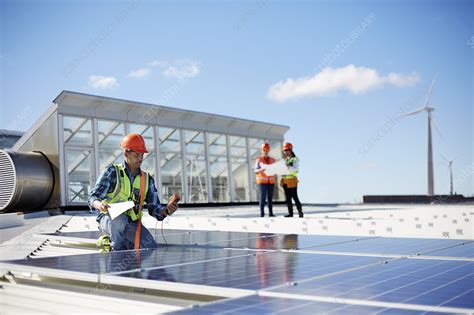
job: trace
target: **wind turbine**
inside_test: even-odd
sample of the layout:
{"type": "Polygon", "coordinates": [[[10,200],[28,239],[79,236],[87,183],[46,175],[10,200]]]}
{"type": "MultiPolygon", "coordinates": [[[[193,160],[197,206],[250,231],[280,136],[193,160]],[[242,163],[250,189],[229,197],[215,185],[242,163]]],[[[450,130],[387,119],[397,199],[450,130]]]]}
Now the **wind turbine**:
{"type": "Polygon", "coordinates": [[[448,159],[442,155],[440,156],[448,163],[450,178],[450,195],[453,195],[453,180],[452,165],[455,160],[456,159],[450,160],[448,159]]]}
{"type": "Polygon", "coordinates": [[[434,180],[433,163],[432,140],[432,133],[431,128],[432,124],[437,129],[438,133],[440,133],[433,121],[432,112],[434,108],[429,106],[433,87],[436,79],[436,75],[433,79],[429,89],[429,92],[425,104],[425,106],[419,109],[401,116],[404,117],[414,115],[424,111],[427,113],[428,121],[428,196],[434,196],[434,180]]]}

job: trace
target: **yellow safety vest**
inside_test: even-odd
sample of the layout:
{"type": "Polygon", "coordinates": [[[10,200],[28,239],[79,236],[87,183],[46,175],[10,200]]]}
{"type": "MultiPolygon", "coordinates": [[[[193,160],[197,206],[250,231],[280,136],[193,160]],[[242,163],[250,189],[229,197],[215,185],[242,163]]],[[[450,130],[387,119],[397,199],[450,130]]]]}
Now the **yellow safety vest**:
{"type": "Polygon", "coordinates": [[[298,161],[297,157],[289,157],[285,162],[286,164],[289,168],[289,174],[287,175],[283,175],[283,178],[297,178],[298,172],[298,161]],[[289,164],[290,164],[294,165],[290,167],[289,164]]]}
{"type": "Polygon", "coordinates": [[[294,188],[298,186],[298,177],[297,179],[298,171],[298,161],[297,157],[291,157],[287,159],[286,160],[286,164],[289,168],[289,174],[287,175],[283,175],[280,184],[283,188],[285,186],[288,188],[294,188]],[[293,164],[290,168],[289,164],[293,164]]]}
{"type": "MultiPolygon", "coordinates": [[[[131,200],[137,204],[141,201],[139,197],[135,201],[135,194],[132,192],[136,190],[140,191],[140,180],[141,176],[145,176],[145,189],[144,196],[146,196],[148,192],[149,184],[149,174],[142,171],[140,176],[136,176],[133,182],[133,185],[130,185],[130,180],[125,171],[123,164],[113,164],[116,172],[116,185],[114,191],[106,195],[106,199],[108,203],[113,204],[111,203],[125,202],[131,200]]],[[[137,219],[141,219],[143,215],[142,209],[140,208],[139,212],[135,214],[135,210],[132,208],[126,211],[126,215],[130,217],[132,221],[136,221],[137,219]]]]}

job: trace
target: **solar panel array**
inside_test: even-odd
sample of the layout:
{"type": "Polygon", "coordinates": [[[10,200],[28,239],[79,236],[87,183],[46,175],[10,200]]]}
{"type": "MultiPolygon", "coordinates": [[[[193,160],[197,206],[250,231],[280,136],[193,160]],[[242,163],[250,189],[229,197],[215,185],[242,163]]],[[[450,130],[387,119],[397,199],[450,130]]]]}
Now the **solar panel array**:
{"type": "MultiPolygon", "coordinates": [[[[161,247],[155,250],[128,251],[10,261],[9,268],[40,273],[47,270],[49,275],[57,273],[67,277],[68,272],[97,275],[98,282],[108,279],[119,279],[121,283],[138,281],[177,283],[202,288],[203,295],[209,287],[239,289],[243,293],[240,297],[196,305],[174,313],[204,314],[217,313],[232,314],[281,313],[285,314],[332,313],[375,313],[388,314],[436,312],[453,313],[474,312],[474,242],[464,240],[397,238],[300,235],[284,235],[259,233],[165,230],[166,245],[159,231],[157,237],[161,247]]],[[[87,241],[99,235],[88,232],[58,234],[54,236],[64,240],[81,238],[87,241]]]]}

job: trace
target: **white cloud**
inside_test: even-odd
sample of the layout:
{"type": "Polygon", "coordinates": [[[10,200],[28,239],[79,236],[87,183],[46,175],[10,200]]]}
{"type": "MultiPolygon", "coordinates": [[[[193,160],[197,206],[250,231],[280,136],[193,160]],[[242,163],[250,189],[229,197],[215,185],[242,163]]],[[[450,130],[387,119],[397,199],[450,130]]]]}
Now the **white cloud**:
{"type": "Polygon", "coordinates": [[[190,60],[179,60],[174,62],[172,66],[167,67],[163,72],[164,75],[168,77],[172,77],[180,79],[186,78],[190,78],[194,77],[198,75],[200,71],[200,63],[196,61],[190,60]]]}
{"type": "Polygon", "coordinates": [[[115,77],[108,77],[97,75],[92,75],[88,77],[88,82],[89,86],[95,89],[105,89],[112,88],[118,86],[118,85],[117,81],[115,77]]]}
{"type": "Polygon", "coordinates": [[[387,80],[389,83],[399,87],[414,86],[420,79],[419,75],[417,73],[413,72],[412,74],[406,75],[394,73],[389,73],[388,77],[387,75],[387,80]]]}
{"type": "Polygon", "coordinates": [[[352,64],[341,68],[336,68],[326,67],[320,72],[314,75],[296,79],[290,78],[279,82],[271,86],[268,91],[267,97],[272,100],[279,102],[284,102],[291,99],[313,96],[324,96],[332,94],[342,90],[347,90],[354,94],[360,94],[376,88],[382,86],[387,83],[400,87],[412,85],[419,81],[419,76],[415,73],[407,75],[392,73],[385,77],[381,75],[374,69],[363,67],[357,67],[352,64]]]}
{"type": "Polygon", "coordinates": [[[154,60],[150,62],[149,61],[148,66],[155,67],[167,67],[169,63],[166,61],[154,60]]]}
{"type": "Polygon", "coordinates": [[[184,59],[180,60],[169,61],[161,60],[155,60],[148,62],[146,67],[131,71],[128,75],[129,77],[138,78],[143,78],[151,74],[154,70],[151,68],[159,68],[163,75],[167,77],[174,78],[182,79],[187,78],[191,78],[197,76],[200,72],[201,63],[200,62],[188,59],[184,59]]]}
{"type": "Polygon", "coordinates": [[[150,69],[146,68],[139,68],[141,69],[134,70],[130,72],[128,76],[130,77],[137,78],[143,78],[149,75],[150,71],[150,69]]]}

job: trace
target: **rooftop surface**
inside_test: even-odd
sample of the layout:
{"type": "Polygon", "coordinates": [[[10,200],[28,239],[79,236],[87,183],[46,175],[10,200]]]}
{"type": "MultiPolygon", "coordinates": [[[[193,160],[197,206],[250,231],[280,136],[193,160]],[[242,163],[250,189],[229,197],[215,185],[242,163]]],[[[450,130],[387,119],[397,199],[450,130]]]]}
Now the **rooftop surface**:
{"type": "Polygon", "coordinates": [[[100,253],[94,244],[99,235],[94,215],[87,212],[73,212],[52,216],[45,212],[26,215],[8,214],[2,216],[0,267],[3,275],[1,307],[7,312],[100,312],[123,313],[132,310],[141,313],[281,313],[304,314],[309,312],[362,313],[416,313],[425,312],[468,313],[474,311],[474,236],[474,205],[306,205],[304,218],[284,218],[286,206],[274,207],[276,218],[260,217],[256,206],[181,209],[162,223],[145,215],[143,222],[161,246],[156,250],[149,250],[100,253]],[[25,298],[32,302],[27,306],[21,302],[25,298]]]}

